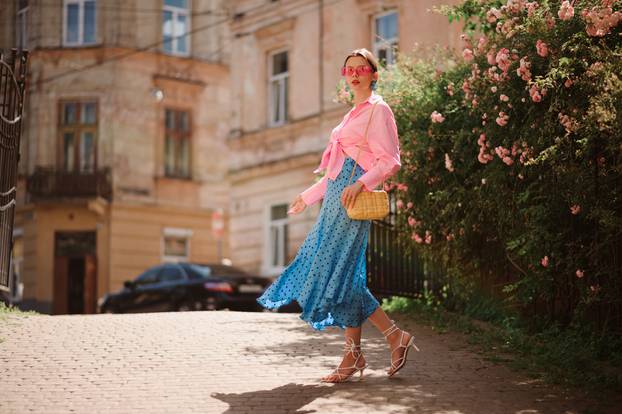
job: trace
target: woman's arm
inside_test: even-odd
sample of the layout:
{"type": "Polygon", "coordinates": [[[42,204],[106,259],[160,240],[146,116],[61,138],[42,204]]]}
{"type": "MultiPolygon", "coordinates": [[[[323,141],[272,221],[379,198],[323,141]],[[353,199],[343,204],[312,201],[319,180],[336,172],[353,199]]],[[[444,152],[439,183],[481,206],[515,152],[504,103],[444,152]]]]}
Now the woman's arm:
{"type": "Polygon", "coordinates": [[[388,105],[382,103],[377,105],[377,110],[373,113],[368,132],[367,138],[369,146],[376,159],[376,164],[358,179],[370,192],[385,179],[396,173],[401,167],[399,148],[399,143],[397,129],[393,113],[388,105]]]}
{"type": "Polygon", "coordinates": [[[319,181],[315,183],[305,190],[300,194],[303,200],[307,206],[314,204],[323,198],[327,187],[327,179],[328,175],[326,173],[319,181]]]}

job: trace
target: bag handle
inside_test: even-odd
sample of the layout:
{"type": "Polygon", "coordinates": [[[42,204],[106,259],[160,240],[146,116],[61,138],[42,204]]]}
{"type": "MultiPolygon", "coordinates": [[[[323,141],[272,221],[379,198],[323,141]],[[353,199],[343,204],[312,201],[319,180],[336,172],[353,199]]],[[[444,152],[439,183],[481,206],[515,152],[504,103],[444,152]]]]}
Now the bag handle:
{"type": "MultiPolygon", "coordinates": [[[[376,103],[372,104],[372,108],[364,134],[364,140],[367,141],[367,135],[375,107],[377,105],[377,101],[376,103]]],[[[355,163],[353,166],[350,178],[349,177],[348,185],[350,185],[350,183],[354,174],[356,165],[358,160],[358,157],[360,153],[361,145],[359,145],[358,148],[357,155],[355,159],[355,163]]],[[[382,187],[384,190],[384,182],[385,180],[383,178],[383,187],[382,187]]]]}

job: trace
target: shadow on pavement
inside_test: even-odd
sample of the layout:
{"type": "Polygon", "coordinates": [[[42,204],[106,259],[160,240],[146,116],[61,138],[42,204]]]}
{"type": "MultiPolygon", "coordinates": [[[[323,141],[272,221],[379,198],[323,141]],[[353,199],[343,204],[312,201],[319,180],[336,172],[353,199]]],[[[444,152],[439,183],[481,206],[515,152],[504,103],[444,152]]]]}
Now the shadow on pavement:
{"type": "Polygon", "coordinates": [[[313,410],[296,411],[306,405],[323,396],[334,392],[332,387],[320,385],[307,385],[291,383],[273,389],[242,393],[212,393],[210,396],[226,403],[230,406],[224,413],[231,414],[241,413],[251,411],[261,413],[286,414],[286,413],[307,414],[317,412],[313,410]],[[284,396],[290,396],[294,394],[294,398],[284,398],[284,396]]]}

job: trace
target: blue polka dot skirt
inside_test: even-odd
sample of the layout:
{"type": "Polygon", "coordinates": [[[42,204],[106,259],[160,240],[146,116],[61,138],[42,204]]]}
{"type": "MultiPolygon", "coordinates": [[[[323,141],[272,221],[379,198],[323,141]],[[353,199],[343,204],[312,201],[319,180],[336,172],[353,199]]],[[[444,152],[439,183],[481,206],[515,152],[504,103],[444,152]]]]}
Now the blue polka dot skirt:
{"type": "MultiPolygon", "coordinates": [[[[327,187],[317,220],[300,247],[295,257],[278,277],[257,300],[263,307],[274,309],[296,300],[302,309],[300,318],[310,324],[315,330],[322,330],[327,326],[350,327],[358,327],[375,311],[379,304],[366,286],[366,251],[371,220],[350,220],[341,202],[341,193],[347,185],[355,161],[350,157],[346,157],[342,168],[335,180],[328,179],[327,187]]],[[[355,182],[365,171],[357,164],[351,183],[355,182]]]]}

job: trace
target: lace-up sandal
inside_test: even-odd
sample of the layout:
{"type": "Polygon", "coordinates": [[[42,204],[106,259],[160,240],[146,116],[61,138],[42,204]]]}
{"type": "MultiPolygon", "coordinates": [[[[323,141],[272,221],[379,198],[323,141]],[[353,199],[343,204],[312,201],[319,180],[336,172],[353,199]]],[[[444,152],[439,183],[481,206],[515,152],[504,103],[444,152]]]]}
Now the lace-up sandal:
{"type": "Polygon", "coordinates": [[[355,360],[353,365],[349,367],[339,367],[326,377],[337,376],[336,380],[331,380],[321,379],[321,382],[336,383],[347,382],[356,372],[360,372],[359,381],[363,380],[363,370],[369,366],[365,363],[362,367],[358,366],[359,361],[363,354],[362,354],[360,345],[356,345],[353,339],[349,338],[346,338],[346,343],[344,349],[346,353],[351,353],[355,360]],[[351,372],[347,371],[354,370],[351,372]]]}
{"type": "Polygon", "coordinates": [[[389,377],[394,375],[405,365],[410,347],[413,347],[417,352],[419,349],[414,343],[415,338],[412,335],[406,344],[403,343],[405,331],[398,329],[393,320],[391,320],[392,324],[389,328],[382,332],[387,341],[389,336],[395,332],[399,331],[401,332],[400,337],[399,344],[396,348],[392,350],[391,355],[391,369],[387,373],[389,377]],[[403,355],[394,362],[393,359],[393,354],[402,348],[405,348],[403,355]]]}

